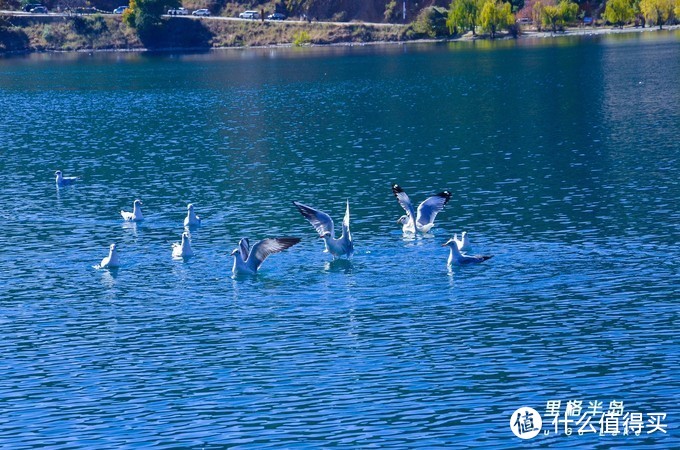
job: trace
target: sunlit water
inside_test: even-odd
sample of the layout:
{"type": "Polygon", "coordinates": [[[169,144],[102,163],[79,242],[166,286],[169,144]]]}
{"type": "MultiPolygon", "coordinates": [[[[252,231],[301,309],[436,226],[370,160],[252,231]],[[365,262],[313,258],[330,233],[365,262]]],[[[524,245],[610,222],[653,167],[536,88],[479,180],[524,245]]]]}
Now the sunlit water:
{"type": "Polygon", "coordinates": [[[0,59],[0,192],[3,244],[0,254],[0,446],[65,448],[378,447],[516,448],[522,445],[677,448],[680,384],[678,379],[679,221],[680,38],[677,32],[595,39],[359,48],[251,50],[192,55],[102,54],[39,55],[0,59]],[[551,433],[525,443],[514,437],[508,424],[513,410],[528,405],[543,413],[548,400],[602,401],[623,400],[627,411],[667,412],[668,433],[610,437],[551,433]],[[340,224],[346,198],[350,201],[356,253],[351,260],[332,261],[312,228],[292,206],[293,199],[325,210],[340,224]],[[429,237],[404,238],[395,220],[403,213],[389,189],[397,181],[416,202],[447,188],[454,194],[429,237]],[[242,236],[255,240],[270,236],[299,236],[302,244],[266,260],[258,276],[232,279],[230,253],[242,236]],[[448,270],[445,239],[468,230],[475,253],[495,255],[482,265],[448,270]],[[171,244],[180,240],[183,216],[191,201],[204,225],[191,233],[195,256],[184,262],[171,259],[171,244]],[[124,266],[114,271],[93,268],[117,242],[124,266]],[[130,210],[135,197],[144,201],[145,222],[124,224],[119,210],[130,210]],[[56,168],[83,178],[76,186],[57,190],[52,179],[56,168]]]}

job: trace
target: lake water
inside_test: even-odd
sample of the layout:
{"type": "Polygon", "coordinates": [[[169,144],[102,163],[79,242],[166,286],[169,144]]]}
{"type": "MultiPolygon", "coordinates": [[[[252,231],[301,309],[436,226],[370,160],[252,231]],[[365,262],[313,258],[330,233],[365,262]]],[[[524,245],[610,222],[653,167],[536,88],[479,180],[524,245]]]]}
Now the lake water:
{"type": "Polygon", "coordinates": [[[0,448],[218,448],[235,447],[516,448],[520,446],[673,448],[679,446],[680,166],[680,33],[664,32],[595,38],[309,49],[258,49],[195,54],[55,54],[0,58],[0,196],[4,246],[0,252],[0,448]],[[350,201],[355,257],[333,261],[312,228],[292,206],[293,199],[323,209],[340,223],[346,199],[350,201]],[[396,182],[417,202],[445,188],[454,194],[430,236],[404,237],[396,221],[403,212],[390,191],[396,182]],[[242,236],[255,241],[268,236],[299,236],[301,244],[267,259],[257,277],[232,278],[230,253],[242,236]],[[558,400],[562,420],[568,400],[582,401],[583,418],[590,402],[602,402],[595,434],[554,432],[546,402],[558,400]],[[599,436],[599,420],[613,401],[624,401],[624,412],[641,412],[645,424],[640,435],[599,436]],[[445,239],[468,230],[474,253],[495,255],[484,264],[448,270],[445,239]],[[179,241],[187,202],[203,217],[203,226],[191,233],[195,257],[185,262],[171,259],[171,243],[179,241]],[[514,410],[531,405],[543,418],[543,431],[531,441],[520,441],[509,429],[514,410]],[[117,242],[124,266],[114,272],[93,268],[117,242]],[[142,199],[145,222],[124,224],[118,211],[131,209],[134,198],[142,199]],[[76,186],[56,190],[53,173],[82,176],[76,186]],[[651,432],[654,413],[665,413],[665,432],[651,432]]]}

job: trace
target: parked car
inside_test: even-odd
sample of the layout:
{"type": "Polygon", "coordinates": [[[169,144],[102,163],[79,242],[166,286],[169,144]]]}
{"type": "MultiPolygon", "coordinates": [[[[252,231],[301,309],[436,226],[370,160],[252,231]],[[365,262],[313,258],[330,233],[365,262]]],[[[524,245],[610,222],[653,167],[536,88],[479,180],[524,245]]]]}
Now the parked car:
{"type": "Polygon", "coordinates": [[[210,16],[211,14],[209,10],[207,9],[199,9],[192,12],[193,17],[194,16],[210,16]]]}
{"type": "Polygon", "coordinates": [[[270,14],[268,17],[269,20],[286,20],[287,17],[284,14],[276,12],[277,13],[270,14]]]}
{"type": "Polygon", "coordinates": [[[524,17],[526,18],[521,18],[516,20],[516,23],[522,25],[531,25],[533,22],[531,18],[528,18],[524,17]]]}
{"type": "Polygon", "coordinates": [[[46,7],[42,6],[37,6],[30,10],[31,13],[38,14],[48,14],[48,11],[46,7]]]}
{"type": "Polygon", "coordinates": [[[188,15],[189,13],[190,12],[186,9],[182,7],[178,7],[180,8],[171,9],[167,11],[167,14],[170,15],[188,15]]]}
{"type": "Polygon", "coordinates": [[[129,7],[125,6],[120,6],[113,10],[113,14],[123,14],[123,12],[129,7]]]}
{"type": "Polygon", "coordinates": [[[239,18],[246,19],[251,19],[255,20],[260,18],[260,14],[256,11],[245,11],[239,14],[239,18]]]}
{"type": "Polygon", "coordinates": [[[37,7],[44,6],[40,4],[27,4],[21,9],[25,12],[29,12],[33,9],[37,7]]]}

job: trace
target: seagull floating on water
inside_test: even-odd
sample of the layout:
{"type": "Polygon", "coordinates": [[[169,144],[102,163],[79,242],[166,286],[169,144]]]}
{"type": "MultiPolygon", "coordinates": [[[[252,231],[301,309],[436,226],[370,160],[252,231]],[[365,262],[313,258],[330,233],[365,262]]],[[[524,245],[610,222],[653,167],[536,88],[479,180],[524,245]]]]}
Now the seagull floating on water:
{"type": "Polygon", "coordinates": [[[172,257],[177,259],[182,258],[190,257],[194,255],[190,242],[189,233],[183,231],[181,238],[181,243],[173,243],[172,248],[172,257]]]}
{"type": "Polygon", "coordinates": [[[456,241],[452,238],[442,245],[442,247],[449,247],[450,251],[449,257],[447,263],[450,266],[454,264],[460,265],[464,265],[484,262],[492,257],[492,255],[463,255],[458,248],[456,241]]]}
{"type": "Polygon", "coordinates": [[[467,231],[463,231],[461,237],[460,241],[458,238],[458,234],[456,233],[453,238],[458,248],[461,252],[464,252],[470,250],[471,246],[468,236],[467,231]]]}
{"type": "Polygon", "coordinates": [[[71,176],[67,177],[63,176],[62,171],[58,170],[55,173],[56,178],[55,180],[57,185],[60,186],[65,186],[74,184],[78,179],[79,181],[79,177],[73,177],[71,176]]]}
{"type": "Polygon", "coordinates": [[[279,238],[267,238],[260,241],[254,245],[251,249],[247,238],[242,238],[239,242],[239,247],[233,250],[231,254],[234,258],[234,263],[232,271],[233,275],[242,274],[247,274],[252,275],[256,274],[258,269],[267,257],[272,254],[280,252],[295,245],[300,242],[300,238],[284,237],[279,238]]]}
{"type": "Polygon", "coordinates": [[[409,197],[399,185],[393,184],[392,190],[399,203],[407,214],[399,218],[397,222],[401,224],[403,232],[408,233],[414,233],[419,230],[422,233],[427,233],[434,225],[434,221],[437,214],[442,210],[444,206],[451,198],[451,193],[448,191],[444,191],[428,198],[419,205],[416,213],[409,197]]]}
{"type": "Polygon", "coordinates": [[[184,221],[184,227],[197,227],[201,225],[201,220],[199,216],[195,214],[193,204],[187,204],[187,215],[184,221]]]}
{"type": "Polygon", "coordinates": [[[110,245],[109,252],[108,256],[102,259],[101,264],[100,262],[99,268],[118,268],[120,265],[119,256],[116,249],[116,243],[110,245]]]}
{"type": "Polygon", "coordinates": [[[333,221],[329,215],[321,211],[294,201],[293,203],[304,217],[311,223],[319,234],[319,237],[323,239],[325,244],[325,252],[329,252],[335,257],[346,255],[351,256],[353,252],[353,243],[350,230],[350,219],[349,204],[347,199],[345,215],[342,224],[342,235],[337,239],[335,239],[333,221]]]}
{"type": "Polygon", "coordinates": [[[143,216],[141,208],[142,200],[136,199],[133,204],[133,211],[131,212],[121,211],[121,215],[125,221],[139,221],[143,220],[143,216]]]}

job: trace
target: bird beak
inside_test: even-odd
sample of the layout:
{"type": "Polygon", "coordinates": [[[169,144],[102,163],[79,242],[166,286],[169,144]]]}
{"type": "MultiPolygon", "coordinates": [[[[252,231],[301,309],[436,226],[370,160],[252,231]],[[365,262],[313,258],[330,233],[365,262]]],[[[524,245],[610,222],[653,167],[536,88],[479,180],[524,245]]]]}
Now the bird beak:
{"type": "Polygon", "coordinates": [[[441,245],[441,247],[445,247],[448,246],[448,243],[445,243],[441,245]]]}

